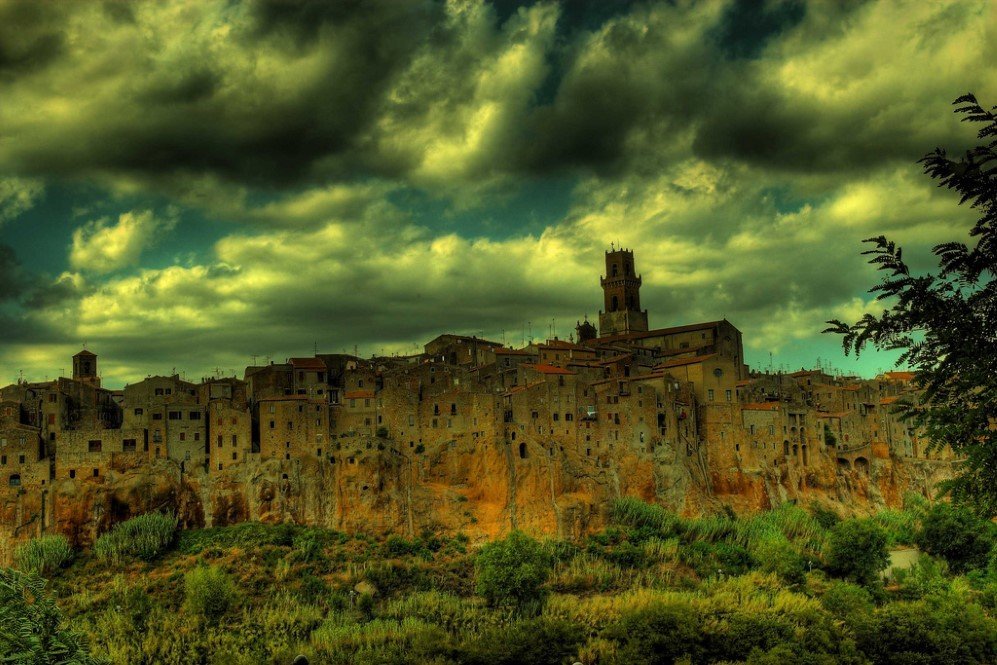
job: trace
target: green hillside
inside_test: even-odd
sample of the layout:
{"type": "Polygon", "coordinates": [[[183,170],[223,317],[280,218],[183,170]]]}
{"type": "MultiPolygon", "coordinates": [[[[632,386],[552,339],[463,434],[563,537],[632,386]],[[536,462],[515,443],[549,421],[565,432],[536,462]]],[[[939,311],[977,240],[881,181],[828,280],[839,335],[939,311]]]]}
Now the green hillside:
{"type": "Polygon", "coordinates": [[[870,519],[842,521],[831,511],[787,506],[749,518],[724,515],[688,520],[634,500],[620,500],[612,508],[614,526],[581,542],[541,541],[519,534],[475,548],[465,538],[428,534],[412,539],[395,536],[384,539],[306,527],[251,524],[178,533],[170,516],[144,516],[105,535],[90,552],[73,552],[59,536],[38,540],[18,551],[17,566],[48,579],[42,592],[35,576],[4,569],[0,584],[0,653],[14,654],[14,662],[94,662],[129,663],[289,664],[300,653],[315,663],[482,663],[496,664],[787,663],[997,663],[997,567],[994,526],[945,505],[929,506],[921,500],[870,519]],[[888,550],[916,544],[925,552],[911,570],[883,578],[888,550]]]}

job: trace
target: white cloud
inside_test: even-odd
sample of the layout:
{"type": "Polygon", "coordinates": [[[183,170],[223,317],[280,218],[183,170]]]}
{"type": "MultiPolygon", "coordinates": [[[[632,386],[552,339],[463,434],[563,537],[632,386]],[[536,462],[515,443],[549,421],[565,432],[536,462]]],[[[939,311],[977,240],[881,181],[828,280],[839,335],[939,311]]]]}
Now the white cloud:
{"type": "Polygon", "coordinates": [[[99,274],[109,273],[130,266],[137,265],[143,250],[157,243],[160,235],[172,229],[175,220],[158,218],[150,210],[126,212],[120,215],[114,224],[107,217],[91,221],[76,229],[73,234],[69,258],[70,264],[74,269],[99,274]]]}

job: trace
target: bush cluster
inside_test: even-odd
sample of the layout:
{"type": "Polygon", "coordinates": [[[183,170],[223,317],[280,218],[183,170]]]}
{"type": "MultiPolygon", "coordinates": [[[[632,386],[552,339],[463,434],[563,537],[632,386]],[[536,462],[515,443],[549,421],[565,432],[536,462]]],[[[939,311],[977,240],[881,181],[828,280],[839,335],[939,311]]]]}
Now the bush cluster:
{"type": "Polygon", "coordinates": [[[73,550],[66,536],[59,535],[48,535],[33,539],[17,547],[14,553],[14,565],[20,570],[41,575],[48,575],[67,565],[72,561],[74,554],[73,550]]]}
{"type": "Polygon", "coordinates": [[[157,513],[148,513],[130,519],[115,525],[111,530],[98,538],[93,549],[95,556],[101,561],[118,564],[130,559],[137,559],[145,561],[151,561],[169,548],[175,542],[178,524],[176,516],[157,513]]]}

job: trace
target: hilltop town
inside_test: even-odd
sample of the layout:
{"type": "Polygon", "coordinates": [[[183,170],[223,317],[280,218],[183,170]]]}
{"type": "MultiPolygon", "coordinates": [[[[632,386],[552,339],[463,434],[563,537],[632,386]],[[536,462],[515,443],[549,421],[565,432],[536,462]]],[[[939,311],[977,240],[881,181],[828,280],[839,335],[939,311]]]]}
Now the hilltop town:
{"type": "Polygon", "coordinates": [[[834,503],[852,512],[897,505],[907,490],[925,494],[951,471],[951,454],[930,449],[920,433],[899,418],[894,405],[915,391],[911,373],[890,371],[868,381],[821,372],[755,373],[745,364],[741,331],[725,320],[652,330],[640,302],[641,280],[632,250],[615,249],[605,253],[604,302],[597,326],[581,320],[571,341],[554,338],[517,348],[472,336],[444,334],[426,343],[420,355],[364,358],[346,354],[319,354],[246,367],[243,377],[207,378],[196,384],[174,376],[152,376],[117,391],[102,388],[97,354],[85,349],[74,356],[72,378],[16,383],[0,389],[0,555],[8,555],[16,541],[58,531],[82,545],[127,516],[154,509],[175,510],[188,526],[221,525],[245,520],[290,521],[350,530],[407,533],[439,528],[484,537],[516,528],[574,538],[603,524],[610,499],[630,494],[692,515],[729,506],[737,511],[763,509],[789,500],[834,503]]]}

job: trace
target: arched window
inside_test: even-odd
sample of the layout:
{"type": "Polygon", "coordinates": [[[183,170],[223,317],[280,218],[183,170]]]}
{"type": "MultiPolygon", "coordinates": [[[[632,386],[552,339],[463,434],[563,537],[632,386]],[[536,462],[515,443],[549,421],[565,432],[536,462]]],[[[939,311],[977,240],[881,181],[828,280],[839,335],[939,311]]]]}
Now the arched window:
{"type": "Polygon", "coordinates": [[[519,454],[521,459],[526,459],[527,457],[526,445],[525,442],[524,443],[520,443],[519,448],[519,454]]]}
{"type": "Polygon", "coordinates": [[[618,297],[614,295],[612,298],[611,309],[611,311],[618,311],[619,307],[619,304],[618,297]]]}
{"type": "Polygon", "coordinates": [[[11,474],[9,477],[8,483],[10,487],[17,487],[21,486],[21,478],[19,474],[11,474]]]}

